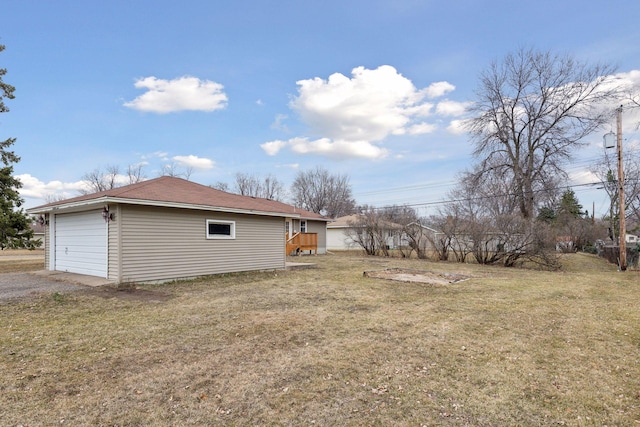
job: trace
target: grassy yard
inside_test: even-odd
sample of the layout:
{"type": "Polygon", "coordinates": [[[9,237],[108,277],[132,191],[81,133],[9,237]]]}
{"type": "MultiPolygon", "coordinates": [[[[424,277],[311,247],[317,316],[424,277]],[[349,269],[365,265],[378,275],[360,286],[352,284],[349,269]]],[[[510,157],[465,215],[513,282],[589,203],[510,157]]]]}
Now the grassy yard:
{"type": "Polygon", "coordinates": [[[12,273],[17,272],[42,270],[44,267],[44,250],[40,249],[35,250],[0,250],[0,273],[12,273]]]}
{"type": "Polygon", "coordinates": [[[103,288],[0,303],[0,424],[10,426],[68,425],[141,426],[159,425],[192,426],[252,425],[507,426],[569,425],[576,426],[640,426],[640,274],[636,271],[621,272],[592,255],[566,255],[563,272],[551,272],[346,255],[306,257],[293,261],[317,262],[317,269],[226,275],[194,281],[123,289],[103,288]],[[471,279],[454,284],[436,285],[398,282],[362,276],[363,272],[394,267],[464,274],[471,279]]]}

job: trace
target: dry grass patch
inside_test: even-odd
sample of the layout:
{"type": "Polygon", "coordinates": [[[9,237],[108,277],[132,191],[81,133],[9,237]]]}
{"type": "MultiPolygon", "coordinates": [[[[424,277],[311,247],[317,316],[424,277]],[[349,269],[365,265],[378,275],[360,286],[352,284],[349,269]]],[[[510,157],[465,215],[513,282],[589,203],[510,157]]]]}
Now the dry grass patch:
{"type": "Polygon", "coordinates": [[[196,281],[138,287],[139,291],[164,294],[167,298],[157,301],[119,297],[124,293],[74,293],[30,299],[0,306],[0,371],[0,417],[6,425],[311,425],[554,425],[638,425],[640,419],[640,281],[637,272],[620,273],[594,256],[569,255],[562,273],[344,255],[302,258],[318,264],[317,269],[217,276],[196,281]],[[416,269],[469,276],[467,281],[438,286],[363,278],[363,272],[388,268],[416,269]]]}
{"type": "Polygon", "coordinates": [[[44,251],[39,249],[35,250],[0,250],[0,274],[5,273],[11,273],[37,271],[44,269],[44,251]]]}

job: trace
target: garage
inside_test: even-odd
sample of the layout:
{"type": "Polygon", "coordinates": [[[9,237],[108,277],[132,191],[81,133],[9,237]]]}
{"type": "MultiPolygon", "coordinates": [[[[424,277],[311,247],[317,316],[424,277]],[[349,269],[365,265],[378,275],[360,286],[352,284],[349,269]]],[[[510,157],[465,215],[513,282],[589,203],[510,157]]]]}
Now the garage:
{"type": "Polygon", "coordinates": [[[55,270],[102,277],[107,278],[107,226],[99,210],[55,215],[53,231],[54,235],[54,260],[55,270]]]}

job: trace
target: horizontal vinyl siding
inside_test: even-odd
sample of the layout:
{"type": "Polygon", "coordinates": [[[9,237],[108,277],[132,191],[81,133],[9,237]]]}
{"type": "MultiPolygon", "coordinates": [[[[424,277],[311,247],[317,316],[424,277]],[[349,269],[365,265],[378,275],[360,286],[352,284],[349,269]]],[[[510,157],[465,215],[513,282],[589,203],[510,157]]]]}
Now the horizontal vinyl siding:
{"type": "Polygon", "coordinates": [[[349,228],[344,228],[328,228],[326,233],[327,237],[327,250],[339,250],[359,248],[359,246],[349,237],[345,233],[349,228]]]}
{"type": "Polygon", "coordinates": [[[248,215],[237,215],[169,208],[149,208],[134,206],[121,206],[120,211],[121,225],[122,281],[157,281],[241,271],[277,269],[285,268],[284,239],[284,218],[248,215]],[[236,239],[206,239],[206,219],[235,221],[236,239]]]}
{"type": "Polygon", "coordinates": [[[318,237],[317,245],[317,254],[325,254],[327,249],[326,232],[326,222],[322,221],[323,222],[317,221],[313,221],[307,220],[307,232],[312,233],[317,233],[318,237]]]}
{"type": "MultiPolygon", "coordinates": [[[[49,270],[50,268],[50,252],[49,254],[51,242],[50,233],[50,226],[47,224],[45,227],[45,233],[44,231],[45,236],[44,243],[44,251],[45,257],[44,256],[45,263],[45,267],[44,265],[45,270],[49,270]]],[[[47,221],[49,217],[49,215],[47,215],[47,221]]]]}
{"type": "Polygon", "coordinates": [[[119,271],[118,266],[118,251],[119,247],[118,230],[121,225],[118,208],[113,206],[109,207],[110,212],[116,211],[114,219],[108,223],[108,279],[119,281],[118,278],[119,271]]]}

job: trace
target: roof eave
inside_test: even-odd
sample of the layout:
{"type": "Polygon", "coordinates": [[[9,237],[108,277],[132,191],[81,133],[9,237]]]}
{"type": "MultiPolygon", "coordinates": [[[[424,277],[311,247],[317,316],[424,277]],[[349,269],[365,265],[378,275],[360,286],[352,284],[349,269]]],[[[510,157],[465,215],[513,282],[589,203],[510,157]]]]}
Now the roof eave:
{"type": "Polygon", "coordinates": [[[68,211],[76,211],[86,207],[114,203],[144,206],[165,207],[209,211],[267,216],[280,217],[294,217],[299,218],[300,214],[293,213],[264,211],[205,205],[198,205],[185,203],[123,198],[115,197],[106,196],[98,198],[68,203],[59,204],[52,206],[45,206],[27,209],[27,213],[32,214],[54,213],[68,211]]]}

